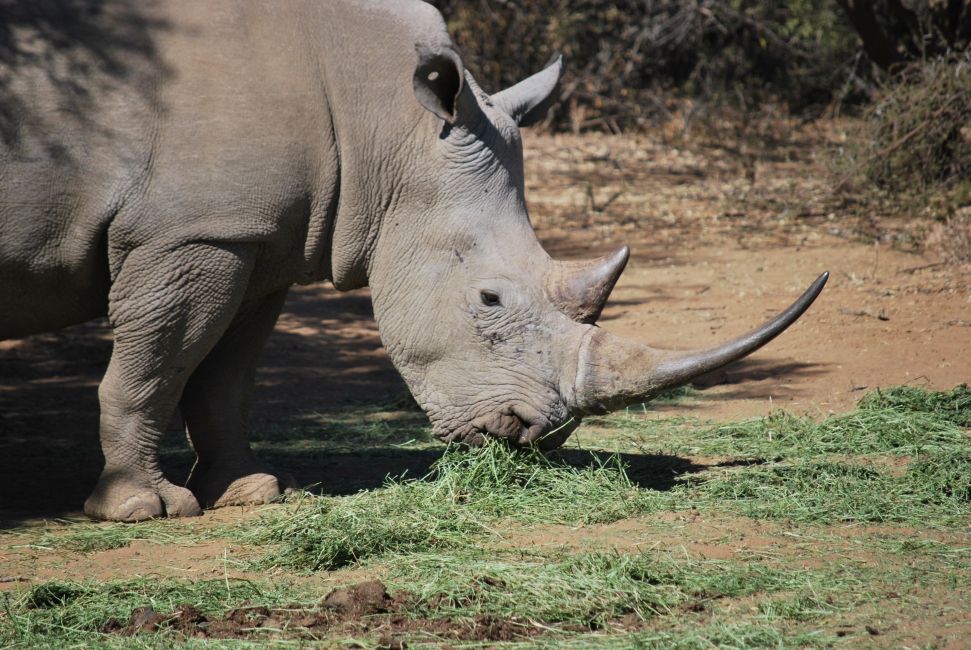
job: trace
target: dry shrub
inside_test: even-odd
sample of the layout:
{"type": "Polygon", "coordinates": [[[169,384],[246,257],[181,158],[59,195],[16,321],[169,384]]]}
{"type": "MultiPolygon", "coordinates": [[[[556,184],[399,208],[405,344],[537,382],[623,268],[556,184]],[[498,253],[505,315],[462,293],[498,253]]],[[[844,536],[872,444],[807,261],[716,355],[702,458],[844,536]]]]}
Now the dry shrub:
{"type": "Polygon", "coordinates": [[[909,62],[947,57],[952,53],[967,50],[971,43],[971,1],[962,0],[837,0],[861,38],[865,50],[873,62],[885,70],[892,70],[909,62]]]}
{"type": "Polygon", "coordinates": [[[925,244],[928,249],[939,251],[944,258],[950,261],[960,263],[971,262],[971,207],[958,209],[953,215],[947,217],[930,231],[925,244]]]}
{"type": "Polygon", "coordinates": [[[664,120],[688,98],[700,114],[729,105],[744,112],[765,104],[780,104],[792,111],[817,110],[839,97],[866,98],[854,72],[860,68],[858,39],[838,6],[807,0],[479,0],[431,0],[442,11],[464,61],[487,91],[502,89],[542,68],[557,51],[569,61],[558,103],[553,107],[547,124],[557,130],[593,130],[617,132],[664,120]]]}
{"type": "Polygon", "coordinates": [[[915,193],[927,195],[941,189],[957,189],[966,201],[969,188],[965,186],[971,173],[971,54],[955,60],[940,60],[915,64],[906,69],[893,84],[887,87],[881,99],[867,111],[862,170],[868,179],[879,187],[895,194],[915,193]]]}
{"type": "Polygon", "coordinates": [[[883,86],[876,102],[866,110],[860,130],[845,150],[839,189],[868,213],[877,212],[935,219],[939,224],[931,228],[926,245],[953,260],[971,260],[968,225],[971,220],[971,53],[942,59],[910,64],[883,86]]]}

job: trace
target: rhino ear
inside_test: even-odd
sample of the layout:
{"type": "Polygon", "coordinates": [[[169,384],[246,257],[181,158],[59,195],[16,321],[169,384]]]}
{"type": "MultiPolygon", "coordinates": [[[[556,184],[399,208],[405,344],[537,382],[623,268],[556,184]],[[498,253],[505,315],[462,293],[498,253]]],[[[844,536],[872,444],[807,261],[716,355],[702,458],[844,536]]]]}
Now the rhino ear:
{"type": "Polygon", "coordinates": [[[418,45],[418,63],[413,78],[413,86],[418,101],[429,111],[451,124],[456,123],[458,98],[463,88],[464,66],[456,51],[446,48],[434,50],[418,45]]]}
{"type": "Polygon", "coordinates": [[[510,87],[491,96],[492,102],[512,117],[519,126],[526,127],[533,125],[544,119],[548,110],[556,100],[556,93],[563,67],[563,58],[559,54],[545,69],[510,87]]]}

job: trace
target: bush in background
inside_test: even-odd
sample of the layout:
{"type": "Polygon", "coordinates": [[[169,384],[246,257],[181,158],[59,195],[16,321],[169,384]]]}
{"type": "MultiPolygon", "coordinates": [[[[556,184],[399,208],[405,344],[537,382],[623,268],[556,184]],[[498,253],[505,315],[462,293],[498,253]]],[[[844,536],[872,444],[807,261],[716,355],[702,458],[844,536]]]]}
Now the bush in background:
{"type": "Polygon", "coordinates": [[[971,53],[932,60],[915,62],[903,67],[878,89],[876,101],[866,109],[859,131],[847,147],[841,191],[863,201],[861,206],[871,212],[875,209],[893,214],[930,217],[942,223],[932,231],[926,244],[947,258],[958,261],[971,261],[971,53]]]}
{"type": "Polygon", "coordinates": [[[862,170],[867,180],[880,188],[896,194],[927,194],[941,189],[950,190],[966,200],[971,191],[971,61],[971,55],[956,60],[944,59],[910,65],[882,91],[880,99],[865,112],[862,170]]]}
{"type": "Polygon", "coordinates": [[[971,3],[965,0],[838,0],[859,35],[865,50],[871,60],[882,68],[890,70],[917,60],[931,60],[948,57],[955,52],[966,50],[971,42],[971,3]]]}
{"type": "Polygon", "coordinates": [[[860,58],[857,38],[838,5],[807,0],[539,0],[481,0],[475,1],[437,0],[431,2],[442,11],[465,63],[486,89],[495,92],[539,70],[559,51],[569,62],[558,104],[552,110],[546,124],[557,130],[599,130],[617,132],[668,116],[672,98],[690,98],[700,107],[731,105],[746,110],[770,102],[779,102],[795,112],[817,111],[837,98],[858,101],[866,97],[864,86],[855,80],[860,58]]]}
{"type": "Polygon", "coordinates": [[[865,116],[857,137],[846,148],[848,163],[837,186],[852,190],[852,200],[870,214],[877,211],[935,217],[946,229],[938,238],[948,257],[971,260],[971,58],[965,53],[971,43],[971,0],[778,0],[431,0],[443,13],[465,63],[488,92],[504,88],[543,68],[558,51],[569,61],[558,98],[545,123],[554,130],[622,132],[651,125],[677,112],[687,128],[697,117],[726,135],[723,125],[731,123],[727,136],[749,141],[753,119],[770,107],[805,117],[819,116],[826,108],[850,106],[865,116]]]}

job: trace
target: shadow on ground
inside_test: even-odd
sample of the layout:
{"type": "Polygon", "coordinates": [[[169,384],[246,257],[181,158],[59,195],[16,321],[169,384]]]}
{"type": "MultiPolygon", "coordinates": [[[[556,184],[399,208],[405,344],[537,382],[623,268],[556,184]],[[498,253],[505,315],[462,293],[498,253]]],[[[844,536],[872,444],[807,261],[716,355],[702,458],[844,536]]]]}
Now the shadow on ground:
{"type": "MultiPolygon", "coordinates": [[[[16,341],[0,341],[0,521],[12,522],[77,514],[96,481],[103,463],[97,434],[98,414],[97,388],[111,352],[110,332],[104,322],[92,322],[49,334],[43,334],[16,341]]],[[[366,290],[344,294],[322,287],[295,287],[283,316],[263,355],[251,420],[253,432],[299,429],[307,434],[306,419],[314,413],[351,405],[387,404],[407,390],[382,350],[366,290]]],[[[186,475],[193,459],[179,427],[172,426],[164,443],[163,463],[174,480],[186,475]]],[[[365,455],[356,460],[323,458],[335,484],[359,471],[348,465],[366,462],[365,455]]],[[[319,481],[320,473],[307,477],[319,481]]]]}
{"type": "MultiPolygon", "coordinates": [[[[390,478],[420,478],[428,475],[433,465],[444,453],[444,447],[416,449],[404,449],[393,447],[376,447],[357,452],[327,452],[317,459],[298,452],[268,453],[263,455],[291,471],[299,484],[313,493],[323,495],[347,495],[363,490],[379,488],[390,478]]],[[[710,469],[711,465],[696,463],[687,458],[665,454],[618,454],[620,461],[626,468],[628,476],[633,484],[646,489],[664,491],[671,490],[680,477],[710,469]]],[[[610,453],[582,450],[564,450],[553,457],[577,468],[602,466],[610,453]]]]}
{"type": "MultiPolygon", "coordinates": [[[[426,417],[403,397],[408,391],[383,352],[366,290],[342,294],[325,287],[295,287],[280,322],[264,353],[251,421],[255,449],[268,461],[292,472],[299,483],[323,494],[345,494],[380,486],[388,476],[424,476],[444,449],[429,438],[426,417]]],[[[6,527],[30,520],[77,515],[96,481],[103,462],[97,437],[98,415],[97,387],[111,351],[110,333],[103,322],[93,322],[51,334],[0,343],[0,517],[6,527]]],[[[714,399],[733,399],[746,396],[747,382],[823,371],[812,364],[760,360],[743,362],[698,381],[700,388],[727,383],[736,387],[710,396],[714,399]]],[[[625,456],[633,481],[652,489],[669,489],[678,476],[704,468],[677,456],[625,456]]],[[[173,424],[163,444],[162,465],[176,483],[185,480],[194,458],[178,425],[173,424]]],[[[576,455],[584,452],[566,452],[571,463],[595,462],[576,455]]],[[[679,403],[679,407],[691,408],[692,399],[679,403]]]]}

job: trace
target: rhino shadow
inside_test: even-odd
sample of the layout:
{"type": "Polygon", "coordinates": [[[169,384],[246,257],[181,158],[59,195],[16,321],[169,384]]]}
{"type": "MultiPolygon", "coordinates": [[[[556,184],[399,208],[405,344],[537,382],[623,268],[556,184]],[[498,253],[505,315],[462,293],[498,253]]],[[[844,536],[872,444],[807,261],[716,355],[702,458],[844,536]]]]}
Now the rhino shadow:
{"type": "Polygon", "coordinates": [[[828,366],[832,364],[794,361],[790,359],[756,358],[750,357],[696,378],[691,385],[701,391],[718,386],[732,386],[729,390],[722,389],[717,393],[705,393],[706,398],[726,400],[755,399],[766,399],[769,394],[775,399],[786,399],[806,396],[810,391],[800,389],[789,383],[780,383],[783,378],[788,382],[796,379],[813,377],[829,373],[828,366]],[[773,384],[769,388],[761,382],[772,379],[773,384]]]}
{"type": "MultiPolygon", "coordinates": [[[[295,472],[298,482],[309,487],[309,491],[321,495],[339,496],[380,487],[390,478],[408,477],[421,478],[429,474],[435,461],[442,457],[443,449],[402,451],[397,449],[375,449],[362,453],[335,454],[315,467],[295,472]]],[[[657,491],[670,491],[681,477],[709,469],[709,465],[697,464],[688,459],[674,455],[658,454],[617,454],[632,484],[641,488],[657,491]]],[[[609,453],[590,450],[572,450],[565,452],[556,452],[555,458],[574,468],[601,467],[609,453]]]]}
{"type": "MultiPolygon", "coordinates": [[[[381,487],[390,479],[408,478],[421,479],[429,476],[435,462],[445,453],[445,447],[436,445],[431,448],[408,448],[409,442],[430,443],[425,417],[419,412],[398,412],[396,427],[388,430],[392,434],[376,444],[373,440],[362,440],[363,449],[355,450],[344,444],[337,450],[327,445],[328,435],[335,433],[324,426],[317,432],[308,434],[301,431],[267,434],[264,440],[271,444],[259,450],[261,457],[290,471],[299,485],[317,495],[340,496],[381,487]]],[[[705,470],[711,466],[675,455],[661,453],[639,454],[618,454],[592,449],[560,449],[549,454],[554,463],[561,463],[580,469],[611,465],[614,455],[626,469],[628,477],[635,486],[657,491],[667,491],[673,488],[680,477],[705,470]]]]}

